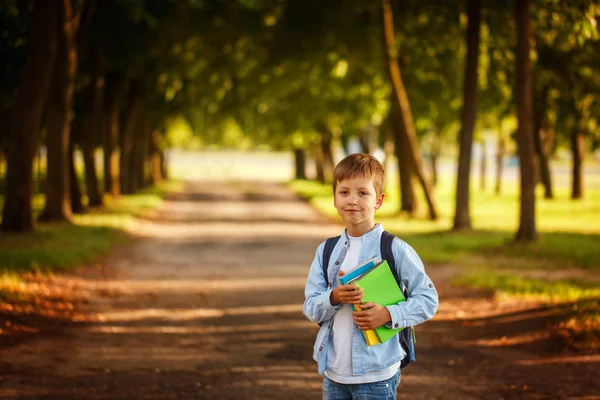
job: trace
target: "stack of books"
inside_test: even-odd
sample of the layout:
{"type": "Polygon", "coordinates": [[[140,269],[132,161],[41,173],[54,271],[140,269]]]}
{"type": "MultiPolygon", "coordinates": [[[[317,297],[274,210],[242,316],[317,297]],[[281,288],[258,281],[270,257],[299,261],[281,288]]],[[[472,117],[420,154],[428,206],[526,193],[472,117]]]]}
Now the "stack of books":
{"type": "MultiPolygon", "coordinates": [[[[344,285],[349,284],[354,284],[363,289],[364,296],[362,302],[373,302],[385,306],[396,304],[406,300],[393,275],[387,262],[377,257],[373,258],[358,266],[340,278],[340,284],[344,285]]],[[[371,330],[367,330],[363,331],[366,342],[370,346],[385,342],[396,335],[402,328],[389,328],[384,325],[371,330]]],[[[362,310],[360,305],[354,304],[355,311],[362,310]]]]}

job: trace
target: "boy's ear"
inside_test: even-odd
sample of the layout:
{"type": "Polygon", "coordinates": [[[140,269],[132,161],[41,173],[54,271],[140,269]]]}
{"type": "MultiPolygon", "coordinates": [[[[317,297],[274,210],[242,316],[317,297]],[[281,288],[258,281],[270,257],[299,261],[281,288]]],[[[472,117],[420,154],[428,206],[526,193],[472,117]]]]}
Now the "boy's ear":
{"type": "Polygon", "coordinates": [[[378,210],[382,205],[385,197],[385,193],[381,193],[381,194],[377,200],[376,199],[375,209],[378,210]]]}

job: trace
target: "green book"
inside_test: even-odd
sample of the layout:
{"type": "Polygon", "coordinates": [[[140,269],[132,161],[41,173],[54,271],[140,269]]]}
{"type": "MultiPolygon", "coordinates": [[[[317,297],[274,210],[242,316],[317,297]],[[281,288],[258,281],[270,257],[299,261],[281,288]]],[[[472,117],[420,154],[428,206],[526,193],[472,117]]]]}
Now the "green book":
{"type": "MultiPolygon", "coordinates": [[[[392,305],[406,300],[394,277],[387,262],[385,260],[369,271],[369,272],[358,277],[352,282],[362,288],[364,293],[363,302],[374,302],[384,306],[392,305]]],[[[381,343],[385,342],[396,335],[402,328],[391,329],[383,325],[374,330],[381,343]]]]}

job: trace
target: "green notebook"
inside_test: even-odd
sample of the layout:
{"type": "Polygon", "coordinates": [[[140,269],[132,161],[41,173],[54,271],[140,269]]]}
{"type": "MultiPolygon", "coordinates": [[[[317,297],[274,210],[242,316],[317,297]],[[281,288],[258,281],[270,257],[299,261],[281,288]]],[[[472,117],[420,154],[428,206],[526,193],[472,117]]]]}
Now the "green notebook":
{"type": "MultiPolygon", "coordinates": [[[[356,284],[363,289],[364,293],[363,302],[374,302],[384,306],[395,304],[406,300],[394,277],[387,262],[385,260],[367,273],[355,279],[352,283],[356,284]]],[[[381,343],[385,342],[396,335],[402,328],[393,329],[388,328],[384,325],[375,329],[375,332],[381,343]]]]}

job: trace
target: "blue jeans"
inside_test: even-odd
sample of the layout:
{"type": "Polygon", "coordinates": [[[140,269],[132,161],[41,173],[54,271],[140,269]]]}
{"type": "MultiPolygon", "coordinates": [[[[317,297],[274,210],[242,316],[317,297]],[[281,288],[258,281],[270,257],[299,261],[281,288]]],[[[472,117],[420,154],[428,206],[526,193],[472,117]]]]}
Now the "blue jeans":
{"type": "Polygon", "coordinates": [[[376,382],[361,384],[342,384],[335,382],[324,376],[323,381],[323,400],[395,400],[397,388],[400,382],[400,371],[398,371],[395,376],[387,380],[376,382]]]}

